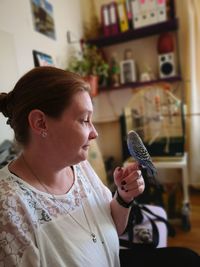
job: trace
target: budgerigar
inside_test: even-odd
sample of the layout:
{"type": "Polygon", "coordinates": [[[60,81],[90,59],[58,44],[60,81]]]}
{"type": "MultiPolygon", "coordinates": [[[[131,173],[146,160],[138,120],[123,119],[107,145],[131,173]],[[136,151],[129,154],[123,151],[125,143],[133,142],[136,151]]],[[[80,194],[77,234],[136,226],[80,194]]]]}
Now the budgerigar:
{"type": "Polygon", "coordinates": [[[136,132],[132,130],[128,134],[127,140],[127,144],[129,151],[131,155],[135,160],[139,162],[139,163],[142,168],[146,168],[148,177],[151,178],[155,178],[157,175],[157,171],[155,167],[152,162],[152,160],[149,154],[140,137],[136,132]]]}

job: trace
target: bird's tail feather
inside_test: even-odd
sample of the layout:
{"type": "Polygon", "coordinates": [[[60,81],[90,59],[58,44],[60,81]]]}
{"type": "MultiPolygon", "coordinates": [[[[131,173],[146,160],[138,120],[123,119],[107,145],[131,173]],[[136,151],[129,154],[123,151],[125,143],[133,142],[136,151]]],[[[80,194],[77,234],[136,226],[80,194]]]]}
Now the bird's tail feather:
{"type": "Polygon", "coordinates": [[[154,171],[152,171],[152,167],[150,168],[145,167],[140,165],[140,169],[142,173],[143,179],[144,177],[145,184],[148,183],[149,185],[153,185],[157,187],[161,186],[160,185],[160,184],[157,179],[157,172],[154,166],[154,171]]]}

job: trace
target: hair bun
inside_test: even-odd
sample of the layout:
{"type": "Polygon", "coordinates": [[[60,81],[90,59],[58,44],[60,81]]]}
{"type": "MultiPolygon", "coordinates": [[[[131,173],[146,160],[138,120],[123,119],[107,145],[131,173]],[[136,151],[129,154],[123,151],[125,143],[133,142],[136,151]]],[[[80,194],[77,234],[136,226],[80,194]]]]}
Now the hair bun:
{"type": "Polygon", "coordinates": [[[5,117],[9,117],[10,115],[9,116],[8,105],[8,93],[0,93],[0,112],[2,112],[5,117]]]}

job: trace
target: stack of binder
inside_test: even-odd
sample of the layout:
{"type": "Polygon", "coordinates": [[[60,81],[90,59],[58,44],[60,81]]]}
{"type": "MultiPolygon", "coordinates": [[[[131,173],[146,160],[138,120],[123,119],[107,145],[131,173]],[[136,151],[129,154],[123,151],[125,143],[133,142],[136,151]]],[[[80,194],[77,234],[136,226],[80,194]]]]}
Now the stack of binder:
{"type": "MultiPolygon", "coordinates": [[[[130,29],[135,29],[162,22],[166,21],[168,18],[168,9],[169,1],[165,0],[116,0],[118,1],[113,1],[107,4],[103,4],[101,7],[101,16],[104,36],[114,35],[120,32],[124,32],[130,29]]],[[[170,0],[170,4],[173,10],[173,0],[170,0]]]]}
{"type": "Polygon", "coordinates": [[[120,32],[123,32],[128,30],[129,28],[129,24],[128,20],[126,4],[125,0],[119,0],[116,2],[114,1],[107,4],[103,4],[101,8],[101,17],[102,21],[103,31],[104,36],[108,36],[116,34],[120,32]]]}

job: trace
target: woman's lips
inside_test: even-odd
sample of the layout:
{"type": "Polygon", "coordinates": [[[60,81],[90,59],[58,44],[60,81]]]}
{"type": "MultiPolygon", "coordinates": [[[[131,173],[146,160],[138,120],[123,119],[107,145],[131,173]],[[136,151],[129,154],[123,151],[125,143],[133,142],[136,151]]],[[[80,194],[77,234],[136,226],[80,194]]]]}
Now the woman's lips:
{"type": "Polygon", "coordinates": [[[85,144],[82,148],[85,150],[88,150],[89,146],[89,144],[88,144],[86,146],[85,144]]]}

